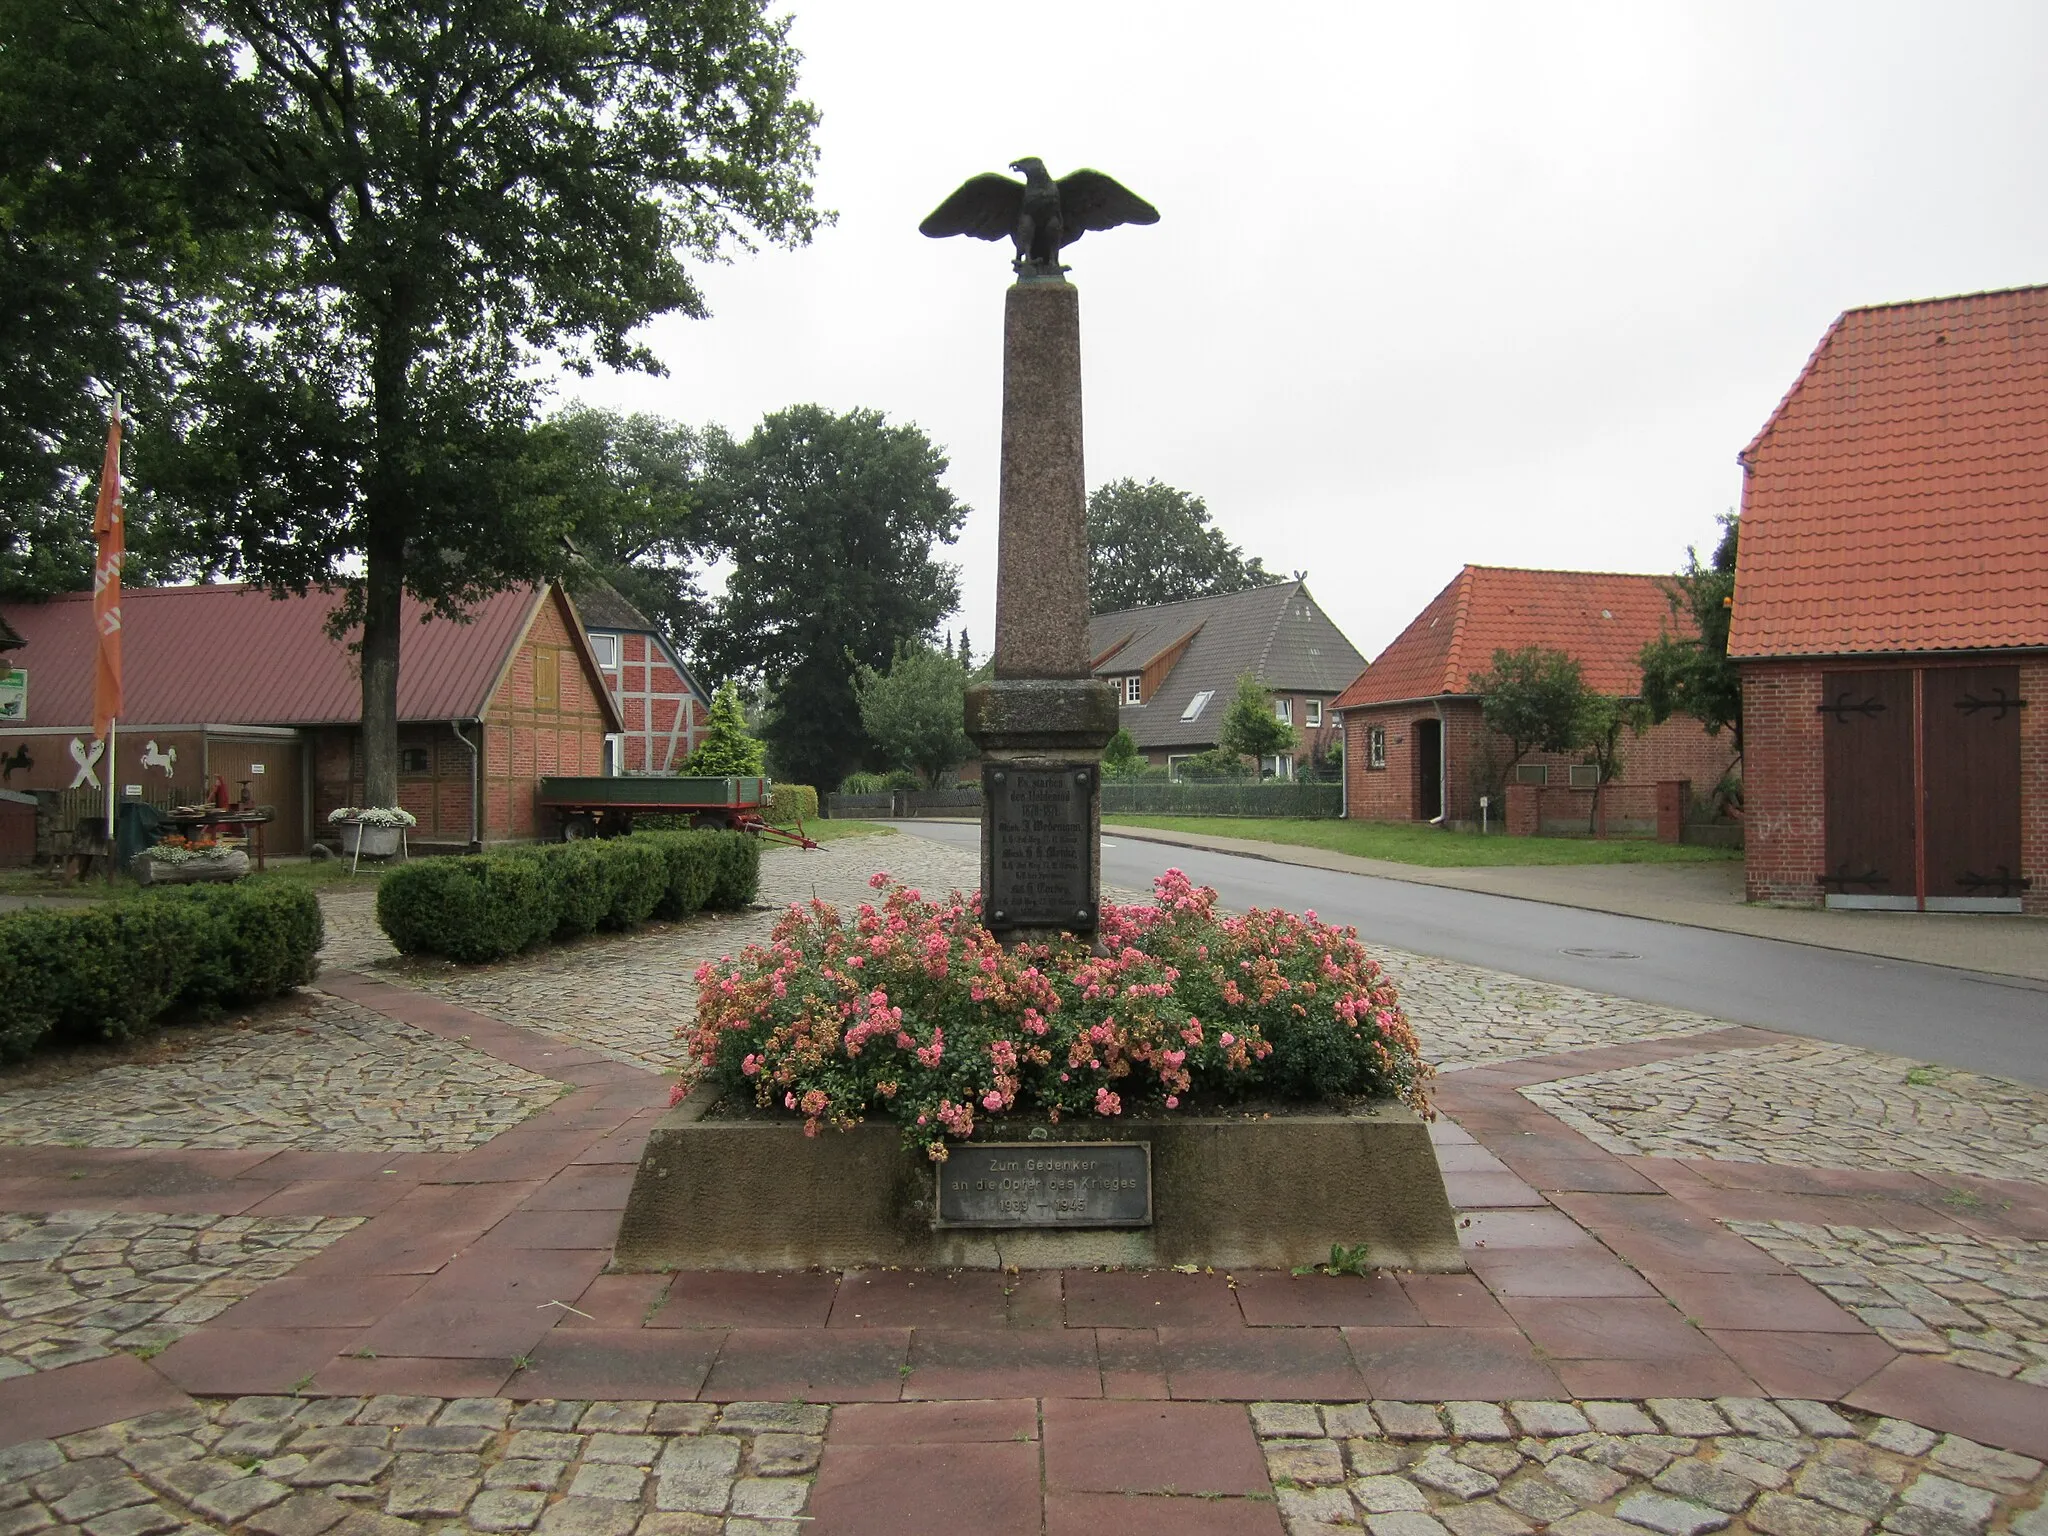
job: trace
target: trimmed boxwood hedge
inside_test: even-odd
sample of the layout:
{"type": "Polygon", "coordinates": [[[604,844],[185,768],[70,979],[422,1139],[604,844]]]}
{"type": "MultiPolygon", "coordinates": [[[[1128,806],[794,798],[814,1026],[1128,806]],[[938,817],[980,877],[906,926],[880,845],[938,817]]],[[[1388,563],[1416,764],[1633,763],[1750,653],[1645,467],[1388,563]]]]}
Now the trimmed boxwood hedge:
{"type": "Polygon", "coordinates": [[[639,832],[629,837],[520,848],[491,854],[421,860],[390,870],[378,884],[378,922],[402,953],[436,955],[470,964],[497,960],[549,939],[569,939],[599,928],[628,929],[654,916],[675,920],[703,907],[740,907],[752,902],[758,883],[760,849],[754,837],[734,832],[639,832]]]}
{"type": "Polygon", "coordinates": [[[0,1058],[20,1058],[44,1040],[130,1039],[175,1011],[212,1012],[290,991],[314,978],[324,928],[317,899],[308,887],[280,882],[179,887],[150,892],[126,901],[70,910],[35,908],[0,915],[0,1058]]]}

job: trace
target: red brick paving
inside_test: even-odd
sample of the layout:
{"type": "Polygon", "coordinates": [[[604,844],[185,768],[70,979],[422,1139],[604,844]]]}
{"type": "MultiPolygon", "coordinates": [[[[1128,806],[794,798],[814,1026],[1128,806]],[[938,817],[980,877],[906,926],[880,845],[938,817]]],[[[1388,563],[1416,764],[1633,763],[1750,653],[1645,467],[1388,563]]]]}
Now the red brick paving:
{"type": "Polygon", "coordinates": [[[1246,1414],[1230,1404],[1184,1402],[1097,1402],[1053,1400],[1042,1405],[1046,1488],[1056,1492],[1145,1493],[1247,1495],[1271,1492],[1264,1462],[1246,1414]]]}
{"type": "Polygon", "coordinates": [[[642,1142],[667,1097],[661,1077],[379,982],[337,977],[329,988],[575,1087],[552,1106],[468,1153],[172,1152],[21,1148],[0,1150],[0,1209],[114,1209],[366,1215],[366,1224],[146,1363],[127,1355],[0,1383],[0,1442],[69,1431],[185,1401],[186,1392],[413,1393],[607,1399],[797,1400],[837,1404],[813,1502],[820,1528],[842,1531],[1277,1532],[1280,1523],[1242,1403],[1265,1398],[1426,1400],[1768,1394],[1843,1401],[2038,1455],[2048,1450],[2048,1391],[1898,1354],[1823,1294],[1718,1223],[1736,1216],[2048,1238],[2048,1195],[2030,1185],[1609,1155],[1518,1095],[1521,1084],[1773,1037],[1740,1030],[1473,1070],[1445,1079],[1443,1101],[1464,1118],[1432,1125],[1472,1273],[1372,1277],[1107,1271],[602,1274],[642,1142]]]}
{"type": "Polygon", "coordinates": [[[1237,1498],[1199,1498],[1134,1495],[1052,1493],[1045,1500],[1045,1536],[1197,1536],[1281,1536],[1283,1528],[1275,1503],[1237,1498]]]}
{"type": "Polygon", "coordinates": [[[1041,1529],[1040,1448],[1034,1444],[839,1445],[828,1440],[808,1507],[815,1529],[858,1536],[1039,1536],[1041,1529]]]}
{"type": "Polygon", "coordinates": [[[133,1355],[118,1354],[53,1371],[0,1381],[0,1444],[9,1445],[28,1440],[55,1437],[155,1411],[189,1405],[191,1398],[133,1355]]]}
{"type": "Polygon", "coordinates": [[[1709,1335],[1726,1354],[1749,1374],[1761,1390],[1771,1395],[1829,1401],[1841,1399],[1894,1359],[1898,1352],[1874,1334],[1728,1330],[1708,1328],[1709,1335]]]}
{"type": "Polygon", "coordinates": [[[906,1445],[953,1443],[993,1443],[1038,1440],[1038,1403],[1032,1398],[955,1401],[849,1404],[834,1411],[829,1432],[835,1444],[869,1444],[906,1445]]]}
{"type": "Polygon", "coordinates": [[[1910,1355],[1900,1355],[1843,1398],[1849,1405],[1868,1411],[1909,1418],[1912,1422],[2036,1457],[2048,1458],[2048,1396],[2041,1388],[1910,1355]]]}
{"type": "Polygon", "coordinates": [[[1401,1400],[1496,1400],[1556,1397],[1558,1381],[1527,1338],[1515,1328],[1434,1327],[1427,1329],[1347,1329],[1343,1331],[1364,1378],[1367,1396],[1401,1400]]]}

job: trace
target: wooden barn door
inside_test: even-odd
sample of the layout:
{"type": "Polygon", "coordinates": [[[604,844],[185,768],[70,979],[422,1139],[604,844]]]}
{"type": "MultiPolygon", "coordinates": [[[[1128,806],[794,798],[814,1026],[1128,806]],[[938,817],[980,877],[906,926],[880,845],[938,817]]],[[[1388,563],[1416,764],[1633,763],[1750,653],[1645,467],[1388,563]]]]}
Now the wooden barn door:
{"type": "Polygon", "coordinates": [[[1975,666],[1927,669],[1923,675],[1923,747],[1926,905],[1929,910],[2019,911],[2021,892],[2021,705],[2017,666],[1975,666]]]}
{"type": "Polygon", "coordinates": [[[1824,673],[1823,738],[1826,867],[1821,876],[1828,906],[1911,908],[1917,907],[1913,694],[1913,673],[1901,670],[1824,673]]]}

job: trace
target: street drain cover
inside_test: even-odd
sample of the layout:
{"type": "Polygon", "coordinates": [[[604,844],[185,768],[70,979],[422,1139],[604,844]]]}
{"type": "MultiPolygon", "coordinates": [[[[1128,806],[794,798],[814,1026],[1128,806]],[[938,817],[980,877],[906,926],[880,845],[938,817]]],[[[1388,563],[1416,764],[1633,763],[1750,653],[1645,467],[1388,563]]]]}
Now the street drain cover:
{"type": "Polygon", "coordinates": [[[1575,957],[1602,960],[1632,960],[1642,958],[1638,953],[1613,949],[1595,948],[1565,948],[1561,952],[1575,957]]]}

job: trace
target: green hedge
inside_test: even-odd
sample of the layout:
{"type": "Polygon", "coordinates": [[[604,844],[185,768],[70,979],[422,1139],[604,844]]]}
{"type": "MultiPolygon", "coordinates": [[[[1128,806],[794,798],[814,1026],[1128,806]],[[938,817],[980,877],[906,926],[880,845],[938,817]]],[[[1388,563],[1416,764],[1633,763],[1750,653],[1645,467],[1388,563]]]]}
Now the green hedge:
{"type": "Polygon", "coordinates": [[[392,869],[379,881],[378,921],[397,948],[407,954],[434,954],[470,964],[497,960],[547,940],[574,937],[598,928],[631,929],[653,916],[675,919],[706,906],[733,907],[751,903],[758,884],[759,846],[753,837],[738,832],[640,832],[629,837],[526,848],[485,855],[421,860],[392,869]]]}
{"type": "Polygon", "coordinates": [[[806,785],[777,783],[773,785],[765,818],[772,824],[780,826],[792,825],[800,820],[813,821],[819,818],[819,796],[816,788],[806,785]]]}
{"type": "Polygon", "coordinates": [[[317,899],[307,886],[280,883],[171,887],[122,902],[73,910],[31,909],[0,915],[0,1057],[19,1058],[49,1037],[62,1041],[130,1038],[147,1030],[173,1011],[209,1012],[270,997],[312,980],[324,929],[317,899]]]}

